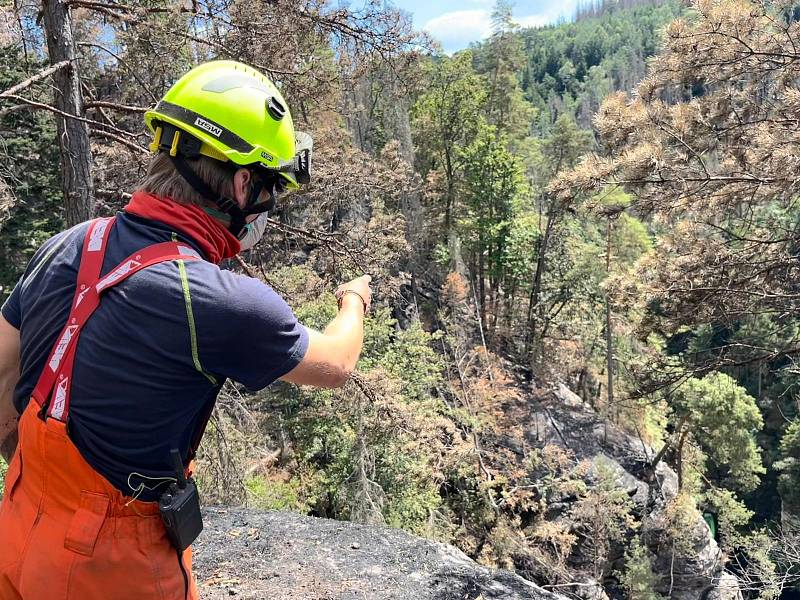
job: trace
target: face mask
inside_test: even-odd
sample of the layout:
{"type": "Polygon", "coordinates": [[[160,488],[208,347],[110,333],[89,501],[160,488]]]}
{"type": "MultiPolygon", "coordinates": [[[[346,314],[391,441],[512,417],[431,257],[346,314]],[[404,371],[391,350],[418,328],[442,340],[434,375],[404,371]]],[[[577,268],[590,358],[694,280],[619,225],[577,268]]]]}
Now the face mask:
{"type": "Polygon", "coordinates": [[[258,215],[258,217],[253,221],[245,226],[239,237],[241,247],[241,251],[252,249],[261,239],[267,227],[268,221],[268,213],[265,212],[258,215]]]}

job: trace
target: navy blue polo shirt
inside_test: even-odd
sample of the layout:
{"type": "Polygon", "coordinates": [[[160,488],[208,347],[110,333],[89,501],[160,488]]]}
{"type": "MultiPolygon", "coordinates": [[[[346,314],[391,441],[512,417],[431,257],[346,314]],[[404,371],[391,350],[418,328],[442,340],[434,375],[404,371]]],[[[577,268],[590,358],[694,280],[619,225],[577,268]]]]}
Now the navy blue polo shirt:
{"type": "MultiPolygon", "coordinates": [[[[205,260],[183,262],[184,278],[178,262],[165,262],[147,268],[104,293],[99,307],[84,327],[76,351],[68,426],[69,436],[88,463],[123,493],[154,501],[163,489],[163,478],[174,475],[169,450],[178,447],[184,456],[198,435],[226,377],[259,391],[298,365],[308,348],[308,333],[282,298],[261,281],[224,270],[205,260]]],[[[52,237],[39,249],[1,310],[4,318],[21,332],[21,375],[13,397],[17,410],[24,411],[49,354],[69,315],[87,222],[52,237]]],[[[121,212],[110,234],[102,274],[142,247],[173,239],[173,235],[203,253],[191,239],[173,231],[166,225],[121,212]]]]}

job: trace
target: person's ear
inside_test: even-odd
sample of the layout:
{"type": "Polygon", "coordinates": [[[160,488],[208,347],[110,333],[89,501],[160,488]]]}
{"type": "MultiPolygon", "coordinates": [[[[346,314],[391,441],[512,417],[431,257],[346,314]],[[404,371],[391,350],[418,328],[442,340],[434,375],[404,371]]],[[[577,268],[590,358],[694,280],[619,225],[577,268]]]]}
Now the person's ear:
{"type": "Polygon", "coordinates": [[[251,180],[251,172],[247,169],[238,169],[235,174],[233,179],[234,197],[240,208],[245,208],[249,193],[251,180]]]}

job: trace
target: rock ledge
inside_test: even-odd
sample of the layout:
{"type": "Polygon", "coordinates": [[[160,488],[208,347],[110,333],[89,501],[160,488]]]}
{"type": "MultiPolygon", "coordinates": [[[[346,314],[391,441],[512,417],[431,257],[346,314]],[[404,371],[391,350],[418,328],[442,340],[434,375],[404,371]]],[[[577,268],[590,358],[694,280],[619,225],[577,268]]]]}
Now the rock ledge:
{"type": "Polygon", "coordinates": [[[259,600],[432,600],[557,600],[564,597],[546,591],[509,572],[480,566],[454,547],[416,537],[400,530],[308,517],[288,512],[268,512],[237,508],[206,508],[204,512],[205,529],[194,546],[194,568],[203,600],[237,598],[259,600]]]}

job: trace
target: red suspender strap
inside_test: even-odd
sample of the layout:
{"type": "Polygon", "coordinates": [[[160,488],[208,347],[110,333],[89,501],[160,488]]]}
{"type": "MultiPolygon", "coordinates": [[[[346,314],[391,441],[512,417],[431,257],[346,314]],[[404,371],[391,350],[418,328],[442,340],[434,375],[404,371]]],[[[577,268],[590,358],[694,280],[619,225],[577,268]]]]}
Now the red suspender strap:
{"type": "Polygon", "coordinates": [[[80,263],[72,305],[67,322],[50,354],[32,394],[33,398],[42,406],[46,404],[62,362],[65,352],[76,336],[78,329],[73,318],[74,310],[81,302],[91,285],[91,282],[99,277],[109,233],[113,225],[115,218],[108,219],[97,219],[91,222],[84,239],[80,263]]]}
{"type": "Polygon", "coordinates": [[[173,260],[197,260],[202,259],[195,250],[184,244],[173,242],[166,242],[146,247],[128,257],[103,277],[99,277],[107,244],[108,234],[114,223],[114,218],[94,220],[90,225],[84,244],[72,308],[66,324],[51,353],[33,393],[33,397],[40,405],[45,406],[48,398],[53,394],[48,411],[49,416],[65,422],[68,414],[72,372],[78,340],[83,327],[100,304],[101,294],[141,270],[158,263],[173,260]]]}

